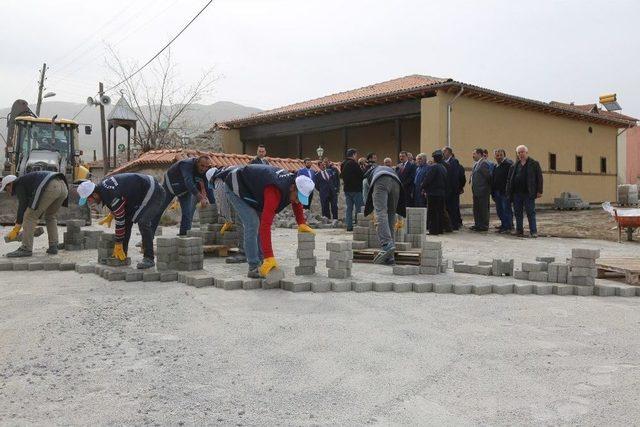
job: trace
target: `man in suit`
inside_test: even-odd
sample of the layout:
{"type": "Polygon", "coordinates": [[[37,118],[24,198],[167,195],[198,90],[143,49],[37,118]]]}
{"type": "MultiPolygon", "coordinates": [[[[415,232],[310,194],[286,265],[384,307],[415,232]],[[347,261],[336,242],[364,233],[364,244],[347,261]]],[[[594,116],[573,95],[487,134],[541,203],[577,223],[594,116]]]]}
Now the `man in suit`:
{"type": "MultiPolygon", "coordinates": [[[[313,182],[315,177],[315,173],[312,169],[312,164],[311,159],[307,158],[303,159],[304,167],[298,170],[296,176],[308,176],[313,182]]],[[[309,197],[308,204],[303,206],[306,211],[310,209],[313,196],[313,192],[309,197]]]]}
{"type": "Polygon", "coordinates": [[[338,219],[337,190],[335,182],[337,175],[334,167],[328,168],[325,160],[321,160],[316,163],[320,171],[316,173],[314,179],[315,187],[319,194],[322,211],[322,215],[327,218],[338,219]]]}
{"type": "Polygon", "coordinates": [[[510,197],[507,195],[506,190],[509,171],[513,163],[510,159],[506,158],[506,153],[504,149],[496,149],[493,154],[497,164],[493,172],[492,189],[492,196],[494,200],[497,214],[501,222],[498,232],[503,233],[511,233],[513,226],[513,215],[510,197]]]}
{"type": "Polygon", "coordinates": [[[399,176],[405,197],[405,204],[407,207],[411,207],[415,206],[413,200],[414,182],[416,171],[416,165],[410,160],[407,152],[402,150],[399,154],[399,163],[396,168],[396,172],[399,176]]]}
{"type": "Polygon", "coordinates": [[[451,147],[444,147],[442,150],[444,157],[444,161],[448,167],[447,180],[448,184],[445,196],[445,202],[446,210],[450,219],[452,230],[458,230],[462,225],[462,220],[460,210],[460,195],[464,193],[464,187],[466,183],[466,178],[464,168],[455,156],[451,147]]]}
{"type": "Polygon", "coordinates": [[[428,167],[427,162],[427,155],[424,153],[419,153],[416,157],[416,172],[414,182],[414,194],[413,199],[416,207],[426,207],[427,201],[423,193],[422,184],[428,167]]]}
{"type": "MultiPolygon", "coordinates": [[[[357,149],[349,148],[346,153],[345,159],[342,163],[340,172],[343,182],[343,186],[346,206],[345,219],[347,231],[353,231],[354,216],[353,213],[354,207],[357,214],[364,204],[362,191],[363,189],[363,181],[364,173],[357,161],[358,157],[357,149]]],[[[357,223],[357,215],[356,216],[357,223]]]]}
{"type": "Polygon", "coordinates": [[[266,148],[263,144],[259,144],[261,145],[258,145],[256,157],[249,163],[252,164],[263,164],[268,165],[270,164],[266,157],[266,148]]]}
{"type": "Polygon", "coordinates": [[[447,183],[447,169],[444,163],[443,154],[441,150],[436,150],[432,155],[433,163],[428,166],[421,188],[427,197],[427,227],[430,235],[435,235],[442,234],[445,230],[445,206],[444,202],[445,198],[447,183]]]}
{"type": "Polygon", "coordinates": [[[475,162],[472,169],[471,176],[471,182],[473,198],[473,203],[474,225],[469,228],[474,231],[488,231],[489,222],[490,197],[492,188],[491,181],[491,173],[489,167],[488,162],[484,156],[484,149],[477,148],[473,151],[472,155],[475,162]]]}

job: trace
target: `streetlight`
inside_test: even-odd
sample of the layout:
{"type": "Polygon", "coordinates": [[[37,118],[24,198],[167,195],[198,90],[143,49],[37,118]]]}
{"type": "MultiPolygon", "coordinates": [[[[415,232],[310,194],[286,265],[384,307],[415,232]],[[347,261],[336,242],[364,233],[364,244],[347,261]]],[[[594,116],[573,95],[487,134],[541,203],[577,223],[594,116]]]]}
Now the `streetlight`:
{"type": "Polygon", "coordinates": [[[43,96],[43,100],[44,99],[56,96],[56,93],[54,92],[49,92],[47,93],[43,96]]]}

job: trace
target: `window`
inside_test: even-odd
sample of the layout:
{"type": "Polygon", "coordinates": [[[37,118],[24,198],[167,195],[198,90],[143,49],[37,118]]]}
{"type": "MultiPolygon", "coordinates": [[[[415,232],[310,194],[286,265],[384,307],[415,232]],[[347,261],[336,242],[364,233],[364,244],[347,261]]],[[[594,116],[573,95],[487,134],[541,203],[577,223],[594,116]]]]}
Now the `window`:
{"type": "Polygon", "coordinates": [[[588,131],[589,133],[593,133],[593,128],[590,126],[589,125],[588,131]]]}
{"type": "Polygon", "coordinates": [[[600,160],[600,173],[606,174],[607,172],[607,161],[606,157],[601,157],[600,160]]]}
{"type": "Polygon", "coordinates": [[[554,153],[549,153],[549,170],[554,171],[556,171],[556,154],[554,153]]]}
{"type": "Polygon", "coordinates": [[[576,156],[575,164],[575,168],[576,172],[581,172],[583,171],[582,156],[576,156]]]}

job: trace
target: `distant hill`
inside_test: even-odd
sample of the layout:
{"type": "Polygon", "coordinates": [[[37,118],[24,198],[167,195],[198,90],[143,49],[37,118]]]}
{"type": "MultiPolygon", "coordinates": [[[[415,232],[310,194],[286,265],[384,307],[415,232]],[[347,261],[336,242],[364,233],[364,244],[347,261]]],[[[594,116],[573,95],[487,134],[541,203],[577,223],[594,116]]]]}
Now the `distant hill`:
{"type": "MultiPolygon", "coordinates": [[[[213,123],[251,114],[261,111],[260,109],[249,107],[226,101],[220,101],[210,105],[194,104],[181,118],[200,132],[209,129],[213,123]]],[[[95,107],[86,107],[75,120],[80,123],[93,125],[92,135],[85,135],[82,126],[80,130],[80,142],[81,148],[84,152],[83,158],[86,162],[93,160],[93,153],[95,149],[98,160],[102,157],[101,148],[101,137],[99,123],[99,110],[95,107]]],[[[56,114],[61,118],[66,118],[70,119],[83,108],[83,104],[67,102],[45,101],[42,106],[41,116],[50,117],[56,114]]],[[[0,124],[0,134],[6,138],[6,121],[2,120],[0,124]]],[[[0,158],[4,159],[4,151],[5,145],[4,140],[0,137],[0,158]]],[[[0,109],[0,117],[6,117],[10,110],[10,106],[0,109]]],[[[125,142],[126,132],[118,133],[118,142],[125,142]]],[[[106,111],[107,117],[112,106],[107,106],[106,111]]],[[[35,106],[31,104],[30,108],[35,111],[35,106]]]]}

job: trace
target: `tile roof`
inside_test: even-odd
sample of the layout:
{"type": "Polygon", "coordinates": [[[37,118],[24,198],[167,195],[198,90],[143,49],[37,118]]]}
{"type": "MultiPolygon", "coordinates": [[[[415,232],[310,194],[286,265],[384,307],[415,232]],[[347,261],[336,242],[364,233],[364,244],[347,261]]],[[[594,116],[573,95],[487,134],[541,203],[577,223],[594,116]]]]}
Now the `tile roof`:
{"type": "Polygon", "coordinates": [[[381,104],[391,103],[406,99],[419,98],[432,94],[439,90],[456,92],[464,88],[463,96],[478,98],[551,114],[564,116],[580,120],[603,123],[611,126],[624,127],[635,125],[637,119],[620,114],[601,110],[594,112],[586,106],[577,107],[561,103],[549,103],[516,96],[477,86],[464,83],[448,78],[440,78],[421,75],[411,75],[360,88],[253,114],[249,116],[216,123],[213,128],[240,128],[265,123],[290,120],[381,104]]]}
{"type": "MultiPolygon", "coordinates": [[[[218,153],[187,149],[168,149],[166,150],[154,150],[143,153],[137,158],[113,170],[111,174],[133,171],[148,168],[166,168],[175,162],[188,158],[204,155],[210,156],[213,167],[244,165],[248,164],[256,156],[250,155],[218,153]]],[[[297,171],[303,167],[303,159],[298,159],[267,157],[271,165],[290,171],[297,171]]],[[[317,166],[314,164],[312,168],[318,170],[317,166]]]]}
{"type": "Polygon", "coordinates": [[[580,110],[584,112],[596,114],[600,114],[606,117],[630,121],[638,121],[638,119],[621,113],[615,112],[611,112],[604,109],[599,108],[597,104],[580,104],[566,103],[555,101],[551,101],[549,104],[553,106],[558,106],[563,108],[580,110]]]}

